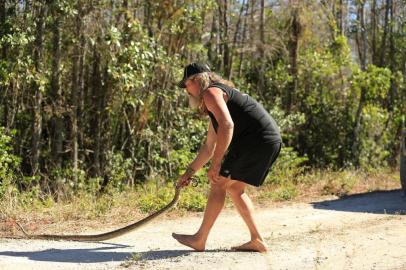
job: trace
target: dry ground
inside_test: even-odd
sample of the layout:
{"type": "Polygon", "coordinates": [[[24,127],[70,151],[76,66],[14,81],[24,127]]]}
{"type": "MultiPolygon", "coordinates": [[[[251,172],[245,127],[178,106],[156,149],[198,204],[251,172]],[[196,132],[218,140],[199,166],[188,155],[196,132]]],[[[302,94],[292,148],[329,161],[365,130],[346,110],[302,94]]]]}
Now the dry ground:
{"type": "Polygon", "coordinates": [[[237,212],[232,209],[226,209],[219,217],[208,240],[206,252],[194,252],[176,242],[171,236],[171,232],[193,233],[201,223],[202,213],[186,214],[183,218],[170,215],[156,220],[140,230],[103,243],[90,243],[12,239],[0,239],[0,269],[42,269],[182,269],[358,269],[406,269],[406,200],[399,189],[390,191],[367,192],[342,198],[331,196],[320,197],[309,202],[274,203],[257,208],[256,215],[259,225],[270,248],[269,253],[263,254],[244,252],[230,252],[230,247],[248,240],[248,232],[237,212]]]}

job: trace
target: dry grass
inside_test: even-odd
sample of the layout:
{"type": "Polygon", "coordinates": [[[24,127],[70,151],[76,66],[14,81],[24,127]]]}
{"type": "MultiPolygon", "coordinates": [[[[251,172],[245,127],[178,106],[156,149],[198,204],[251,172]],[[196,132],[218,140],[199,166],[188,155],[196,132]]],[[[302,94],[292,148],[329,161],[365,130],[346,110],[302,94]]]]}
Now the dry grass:
{"type": "MultiPolygon", "coordinates": [[[[16,196],[13,192],[9,192],[0,203],[0,236],[19,235],[20,232],[16,229],[15,222],[18,221],[33,233],[54,233],[67,232],[72,233],[83,232],[83,228],[95,231],[104,231],[121,226],[140,219],[147,214],[140,205],[148,202],[152,205],[147,212],[152,212],[157,207],[155,198],[160,197],[159,205],[164,204],[172,198],[173,190],[172,186],[166,186],[158,191],[151,188],[141,188],[134,190],[128,190],[121,192],[113,191],[108,194],[98,198],[86,193],[81,193],[69,199],[56,202],[49,197],[35,198],[23,195],[16,196]]],[[[398,171],[394,170],[382,170],[368,173],[348,170],[341,171],[321,170],[313,170],[276,186],[266,184],[260,188],[249,187],[247,192],[256,204],[263,207],[276,202],[296,201],[307,202],[325,196],[343,196],[358,193],[401,188],[398,171]]],[[[197,188],[190,187],[184,191],[177,208],[170,211],[166,217],[175,218],[190,213],[189,210],[200,211],[204,210],[207,189],[208,185],[202,185],[197,188]]],[[[232,207],[231,200],[227,200],[226,207],[232,207]]]]}
{"type": "Polygon", "coordinates": [[[258,189],[249,187],[248,193],[261,205],[269,205],[270,201],[274,202],[279,201],[308,202],[323,197],[340,197],[353,194],[383,190],[400,189],[400,183],[399,170],[387,169],[375,170],[377,171],[366,172],[358,170],[344,170],[340,171],[326,170],[313,170],[301,175],[298,175],[294,180],[283,182],[283,184],[277,186],[269,184],[258,189]]]}

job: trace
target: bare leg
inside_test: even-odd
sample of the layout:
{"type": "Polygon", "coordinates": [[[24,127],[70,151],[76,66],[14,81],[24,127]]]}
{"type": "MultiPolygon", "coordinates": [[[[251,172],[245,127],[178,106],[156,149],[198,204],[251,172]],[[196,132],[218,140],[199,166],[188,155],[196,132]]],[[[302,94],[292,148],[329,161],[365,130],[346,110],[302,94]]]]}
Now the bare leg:
{"type": "Polygon", "coordinates": [[[246,184],[240,181],[232,180],[232,183],[228,186],[227,190],[231,198],[239,213],[248,227],[251,237],[251,241],[239,246],[232,248],[235,250],[266,252],[268,250],[266,245],[263,239],[260,234],[257,226],[254,220],[253,216],[253,212],[254,208],[252,202],[248,196],[245,192],[245,188],[246,184]]]}
{"type": "Polygon", "coordinates": [[[203,251],[205,248],[205,244],[207,240],[210,231],[214,223],[222,209],[223,208],[226,194],[226,184],[228,180],[226,178],[222,178],[222,181],[219,183],[211,186],[210,192],[203,219],[202,223],[197,233],[193,235],[189,235],[179,234],[173,233],[172,235],[176,240],[182,244],[190,247],[198,251],[203,251]]]}

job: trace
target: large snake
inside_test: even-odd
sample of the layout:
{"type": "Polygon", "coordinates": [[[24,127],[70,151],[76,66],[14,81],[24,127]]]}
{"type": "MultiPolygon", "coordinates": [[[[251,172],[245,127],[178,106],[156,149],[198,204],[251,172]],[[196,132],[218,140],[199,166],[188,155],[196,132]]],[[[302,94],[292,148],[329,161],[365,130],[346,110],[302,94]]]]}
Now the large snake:
{"type": "MultiPolygon", "coordinates": [[[[166,211],[176,204],[179,198],[181,187],[176,185],[175,188],[175,194],[171,202],[162,208],[148,216],[136,222],[115,230],[108,232],[99,234],[87,235],[65,235],[43,234],[28,234],[25,230],[21,225],[17,223],[18,226],[25,236],[30,239],[55,240],[85,241],[102,241],[118,237],[136,229],[138,229],[166,211]]],[[[189,180],[193,182],[194,186],[198,185],[194,178],[189,180]]]]}

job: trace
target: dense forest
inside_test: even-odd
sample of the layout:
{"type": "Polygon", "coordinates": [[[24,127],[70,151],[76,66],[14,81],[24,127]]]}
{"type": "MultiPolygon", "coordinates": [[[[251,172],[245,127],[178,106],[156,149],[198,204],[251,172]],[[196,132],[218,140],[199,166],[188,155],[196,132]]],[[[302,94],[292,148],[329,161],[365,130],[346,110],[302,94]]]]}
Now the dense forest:
{"type": "Polygon", "coordinates": [[[1,0],[0,5],[0,178],[3,186],[12,182],[22,189],[38,186],[45,191],[56,191],[65,186],[70,187],[94,183],[102,188],[108,185],[135,185],[151,177],[176,178],[194,156],[205,136],[208,121],[189,110],[185,91],[176,87],[183,74],[183,67],[193,61],[206,62],[216,72],[235,83],[239,90],[250,94],[265,106],[280,126],[284,142],[284,159],[298,159],[303,166],[318,168],[378,168],[398,165],[400,147],[399,140],[406,114],[406,2],[401,0],[170,0],[18,0],[1,0]]]}

